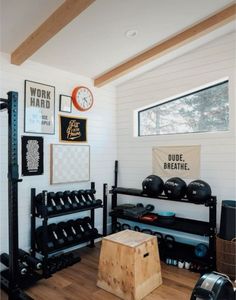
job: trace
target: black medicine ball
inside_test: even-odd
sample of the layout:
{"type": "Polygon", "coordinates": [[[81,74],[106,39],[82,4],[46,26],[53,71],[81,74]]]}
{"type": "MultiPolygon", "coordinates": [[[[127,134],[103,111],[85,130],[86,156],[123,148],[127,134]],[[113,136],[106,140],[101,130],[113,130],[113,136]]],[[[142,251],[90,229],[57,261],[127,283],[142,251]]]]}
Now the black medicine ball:
{"type": "Polygon", "coordinates": [[[197,180],[190,182],[187,188],[187,196],[190,201],[197,203],[206,203],[209,199],[211,196],[211,189],[209,184],[201,180],[197,180]]]}
{"type": "Polygon", "coordinates": [[[178,177],[174,177],[169,179],[165,182],[164,189],[165,195],[170,199],[180,199],[184,197],[186,193],[187,189],[187,185],[186,185],[185,181],[178,177]]]}
{"type": "Polygon", "coordinates": [[[148,195],[151,196],[157,196],[161,194],[163,192],[164,184],[163,180],[158,176],[154,175],[150,175],[142,182],[143,192],[148,195]]]}

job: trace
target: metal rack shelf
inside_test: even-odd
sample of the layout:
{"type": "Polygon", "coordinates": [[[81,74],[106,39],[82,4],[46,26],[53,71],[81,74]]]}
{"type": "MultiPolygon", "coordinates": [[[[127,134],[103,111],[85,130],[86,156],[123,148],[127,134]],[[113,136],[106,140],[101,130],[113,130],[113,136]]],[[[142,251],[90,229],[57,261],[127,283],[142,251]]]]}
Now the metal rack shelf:
{"type": "MultiPolygon", "coordinates": [[[[45,204],[47,201],[47,191],[43,191],[43,200],[44,206],[42,209],[42,215],[36,215],[36,207],[35,203],[36,197],[36,189],[34,188],[31,189],[31,254],[35,257],[37,252],[43,256],[43,276],[46,278],[50,277],[51,275],[48,269],[48,263],[49,255],[58,253],[57,252],[81,245],[82,243],[89,242],[89,247],[94,247],[94,243],[95,239],[100,238],[107,235],[107,184],[103,184],[103,205],[92,206],[80,209],[68,211],[61,213],[50,215],[47,214],[47,210],[45,204]],[[49,251],[47,247],[48,237],[47,232],[48,220],[54,218],[61,216],[67,215],[71,215],[77,213],[85,211],[90,211],[91,224],[94,229],[95,217],[95,210],[100,208],[104,209],[103,210],[103,234],[92,235],[82,239],[78,241],[69,243],[59,248],[55,248],[53,251],[49,251]],[[35,234],[36,230],[36,221],[37,217],[42,222],[43,232],[42,236],[43,240],[43,245],[44,245],[43,249],[37,249],[36,244],[36,238],[35,234]]],[[[95,183],[91,181],[91,189],[95,189],[95,183]]]]}
{"type": "MultiPolygon", "coordinates": [[[[112,204],[111,206],[112,210],[109,214],[112,220],[112,229],[116,228],[117,219],[122,219],[153,226],[171,229],[172,230],[203,236],[207,236],[209,239],[209,250],[207,260],[201,259],[196,259],[204,263],[209,263],[209,269],[215,269],[216,259],[215,249],[216,243],[216,213],[217,201],[216,196],[212,196],[204,203],[198,204],[190,201],[186,198],[175,200],[177,199],[169,199],[165,196],[161,195],[157,197],[151,197],[143,193],[142,189],[125,188],[121,187],[117,187],[118,175],[118,161],[115,161],[115,184],[110,192],[112,196],[112,204]],[[123,195],[155,199],[159,201],[180,202],[195,206],[200,205],[204,206],[208,209],[209,213],[209,222],[195,220],[195,219],[180,218],[176,217],[173,223],[165,223],[157,219],[156,221],[152,222],[142,220],[138,218],[127,216],[119,212],[114,210],[118,203],[118,195],[123,195]]],[[[185,253],[185,255],[189,254],[192,246],[187,244],[181,244],[178,251],[185,253]]]]}
{"type": "Polygon", "coordinates": [[[126,216],[120,213],[117,213],[112,211],[109,215],[112,217],[116,217],[117,218],[131,221],[153,226],[166,228],[177,231],[180,231],[193,234],[204,236],[210,236],[212,233],[209,223],[201,221],[176,217],[174,221],[171,223],[167,223],[157,220],[153,222],[147,221],[137,218],[126,216]]]}

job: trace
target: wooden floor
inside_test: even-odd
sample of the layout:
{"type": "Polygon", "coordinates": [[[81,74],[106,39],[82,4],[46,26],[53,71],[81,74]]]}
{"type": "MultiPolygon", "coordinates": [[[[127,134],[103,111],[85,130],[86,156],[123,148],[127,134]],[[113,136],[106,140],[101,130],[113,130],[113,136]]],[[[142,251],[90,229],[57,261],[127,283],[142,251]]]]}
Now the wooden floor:
{"type": "MultiPolygon", "coordinates": [[[[36,300],[115,300],[121,299],[103,290],[96,287],[96,283],[98,267],[98,263],[100,248],[100,244],[97,244],[95,248],[84,248],[79,250],[82,259],[81,262],[60,271],[55,274],[50,278],[46,280],[45,279],[41,280],[35,285],[27,290],[27,293],[36,300]]],[[[149,295],[144,298],[144,300],[189,300],[194,286],[199,277],[199,274],[191,272],[187,270],[179,269],[176,267],[168,266],[162,263],[162,270],[163,284],[149,295]]],[[[1,300],[9,299],[3,291],[1,294],[1,300]]]]}

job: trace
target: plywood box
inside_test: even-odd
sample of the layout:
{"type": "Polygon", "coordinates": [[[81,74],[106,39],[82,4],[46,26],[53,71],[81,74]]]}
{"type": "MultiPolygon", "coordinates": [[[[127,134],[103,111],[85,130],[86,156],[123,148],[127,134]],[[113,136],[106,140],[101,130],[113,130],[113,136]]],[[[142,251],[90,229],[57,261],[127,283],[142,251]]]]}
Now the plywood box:
{"type": "Polygon", "coordinates": [[[161,270],[160,263],[159,254],[156,237],[146,234],[130,230],[126,230],[103,238],[100,256],[97,286],[107,291],[112,293],[121,298],[127,300],[140,300],[156,288],[162,284],[161,270]]]}

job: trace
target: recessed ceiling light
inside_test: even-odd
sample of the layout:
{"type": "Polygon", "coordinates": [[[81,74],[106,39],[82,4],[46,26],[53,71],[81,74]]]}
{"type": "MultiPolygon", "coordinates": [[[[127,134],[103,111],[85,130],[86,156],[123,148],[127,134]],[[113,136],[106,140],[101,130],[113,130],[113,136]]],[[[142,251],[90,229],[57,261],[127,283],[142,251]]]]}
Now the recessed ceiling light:
{"type": "Polygon", "coordinates": [[[130,30],[129,30],[125,32],[126,37],[129,38],[135,38],[138,34],[138,30],[134,29],[130,30]]]}

